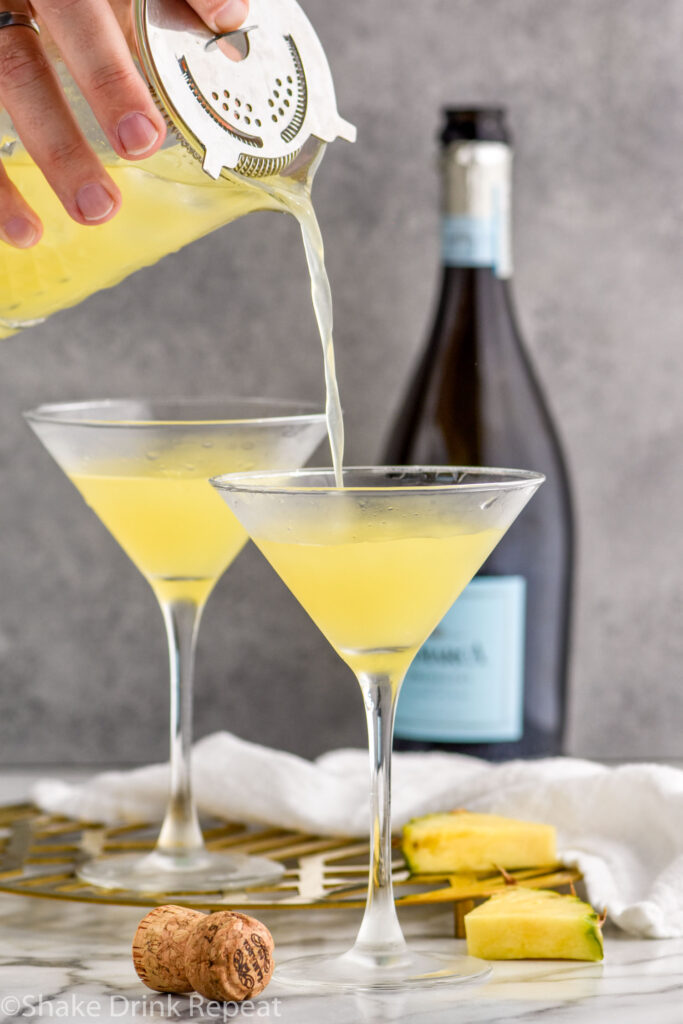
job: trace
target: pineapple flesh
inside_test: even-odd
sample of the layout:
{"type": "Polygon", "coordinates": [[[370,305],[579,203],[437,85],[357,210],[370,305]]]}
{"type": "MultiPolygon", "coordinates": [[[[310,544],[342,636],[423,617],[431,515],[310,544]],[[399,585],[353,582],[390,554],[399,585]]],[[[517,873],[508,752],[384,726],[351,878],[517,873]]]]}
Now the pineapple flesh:
{"type": "Polygon", "coordinates": [[[493,871],[500,867],[510,870],[520,868],[554,864],[557,860],[555,828],[548,825],[521,821],[496,815],[461,811],[425,815],[408,822],[403,829],[402,851],[412,874],[449,873],[468,871],[493,871]]]}
{"type": "Polygon", "coordinates": [[[549,890],[533,890],[515,886],[491,898],[465,916],[465,924],[468,954],[488,960],[523,959],[530,958],[598,961],[603,959],[603,943],[600,920],[591,906],[572,895],[563,895],[549,890]]]}

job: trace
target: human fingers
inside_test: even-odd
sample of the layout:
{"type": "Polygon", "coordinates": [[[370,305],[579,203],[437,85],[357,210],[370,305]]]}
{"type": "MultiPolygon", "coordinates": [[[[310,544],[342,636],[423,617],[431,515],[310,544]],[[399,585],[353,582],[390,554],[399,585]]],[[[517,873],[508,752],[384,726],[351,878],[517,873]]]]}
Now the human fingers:
{"type": "Polygon", "coordinates": [[[136,68],[123,33],[108,0],[34,0],[35,7],[59,49],[72,75],[117,154],[128,159],[143,159],[157,150],[165,136],[165,124],[150,95],[149,90],[136,68]]]}
{"type": "Polygon", "coordinates": [[[248,0],[187,0],[190,5],[208,26],[217,32],[228,32],[238,29],[243,23],[248,14],[249,6],[248,0]]]}
{"type": "MultiPolygon", "coordinates": [[[[47,57],[37,34],[28,27],[12,26],[0,29],[0,100],[7,110],[23,145],[38,166],[72,218],[83,225],[102,223],[111,218],[120,207],[121,199],[119,191],[90,148],[69,107],[54,69],[47,57]]],[[[8,209],[0,199],[0,222],[4,222],[8,209]]],[[[5,189],[4,202],[9,202],[10,194],[5,189]]],[[[18,8],[18,0],[13,3],[18,8]]]]}
{"type": "Polygon", "coordinates": [[[36,244],[42,235],[42,226],[39,219],[23,198],[16,187],[11,181],[3,164],[0,161],[0,235],[3,241],[17,248],[26,249],[36,244]]]}

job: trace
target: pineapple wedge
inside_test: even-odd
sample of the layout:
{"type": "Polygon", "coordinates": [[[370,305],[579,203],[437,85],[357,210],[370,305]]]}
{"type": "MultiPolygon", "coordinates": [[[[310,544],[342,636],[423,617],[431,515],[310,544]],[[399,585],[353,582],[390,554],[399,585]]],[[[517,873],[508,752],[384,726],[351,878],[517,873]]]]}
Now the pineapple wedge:
{"type": "Polygon", "coordinates": [[[468,953],[473,956],[491,960],[536,958],[598,961],[603,959],[603,942],[600,921],[592,907],[575,896],[561,894],[546,890],[536,890],[515,887],[495,896],[464,916],[468,953]]]}
{"type": "Polygon", "coordinates": [[[402,850],[411,873],[416,874],[495,870],[499,866],[509,870],[526,867],[552,864],[557,861],[556,834],[553,826],[521,821],[496,815],[459,811],[426,815],[412,820],[405,825],[403,831],[402,850]]]}

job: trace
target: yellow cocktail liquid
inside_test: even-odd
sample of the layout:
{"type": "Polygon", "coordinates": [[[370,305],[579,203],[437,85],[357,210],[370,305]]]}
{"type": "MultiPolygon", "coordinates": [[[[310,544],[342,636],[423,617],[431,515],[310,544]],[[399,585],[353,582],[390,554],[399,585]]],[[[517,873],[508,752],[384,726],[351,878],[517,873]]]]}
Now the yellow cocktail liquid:
{"type": "Polygon", "coordinates": [[[356,672],[379,672],[397,676],[405,671],[418,650],[499,541],[503,531],[491,529],[473,533],[425,530],[430,536],[401,536],[394,523],[386,540],[379,537],[376,523],[365,535],[362,525],[350,531],[349,539],[335,537],[335,543],[298,543],[252,537],[262,552],[341,657],[356,672]]]}
{"type": "Polygon", "coordinates": [[[118,475],[111,471],[69,475],[72,481],[90,506],[148,581],[161,602],[180,601],[203,604],[217,581],[245,544],[248,535],[207,480],[210,474],[200,476],[179,466],[158,475],[151,469],[148,475],[118,475]]]}
{"type": "Polygon", "coordinates": [[[222,177],[216,182],[204,173],[198,161],[179,144],[170,145],[146,160],[133,163],[112,158],[104,164],[122,193],[122,208],[110,222],[97,227],[83,227],[70,218],[25,150],[17,147],[12,155],[3,155],[3,164],[14,182],[44,223],[44,234],[39,244],[28,250],[20,250],[0,242],[0,340],[79,302],[100,289],[114,286],[128,275],[251,211],[267,209],[291,213],[300,223],[311,279],[312,296],[322,342],[327,386],[328,427],[335,469],[340,474],[343,450],[343,423],[334,367],[331,294],[324,263],[323,242],[310,198],[310,183],[279,176],[268,178],[222,177]]]}
{"type": "Polygon", "coordinates": [[[244,182],[209,179],[197,161],[177,143],[140,162],[112,161],[105,166],[122,193],[123,206],[113,220],[101,226],[81,226],[70,218],[36,166],[24,150],[17,149],[14,155],[2,158],[9,175],[43,222],[44,234],[40,244],[28,250],[19,250],[0,242],[0,339],[79,302],[99,289],[111,287],[136,270],[154,263],[196,239],[255,209],[282,209],[270,193],[244,182]]]}

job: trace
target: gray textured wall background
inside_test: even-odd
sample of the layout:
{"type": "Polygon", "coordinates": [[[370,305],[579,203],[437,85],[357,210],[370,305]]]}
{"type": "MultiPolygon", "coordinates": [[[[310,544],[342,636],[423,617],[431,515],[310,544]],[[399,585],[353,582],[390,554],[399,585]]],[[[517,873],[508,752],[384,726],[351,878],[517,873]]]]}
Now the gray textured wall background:
{"type": "MultiPolygon", "coordinates": [[[[526,336],[562,428],[575,480],[581,536],[569,736],[571,752],[591,756],[681,756],[683,715],[683,541],[679,523],[683,504],[683,117],[683,0],[449,0],[426,0],[418,6],[378,0],[350,5],[308,0],[305,5],[325,44],[335,73],[340,110],[360,128],[358,145],[331,147],[317,178],[315,197],[326,240],[335,300],[337,353],[351,460],[374,460],[429,320],[437,278],[437,191],[434,138],[442,103],[501,101],[509,105],[517,146],[515,223],[518,307],[526,336]]],[[[134,393],[242,392],[322,399],[322,372],[301,247],[293,220],[257,213],[0,347],[0,762],[138,761],[164,757],[166,746],[166,668],[162,623],[150,591],[23,424],[19,411],[41,401],[134,393]]],[[[351,677],[257,553],[248,549],[225,576],[209,604],[199,640],[196,735],[224,725],[241,735],[312,755],[330,746],[363,742],[361,702],[351,677]]]]}

